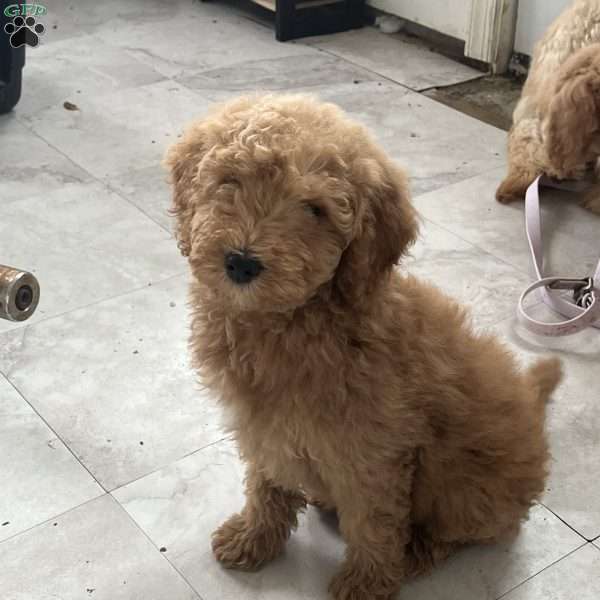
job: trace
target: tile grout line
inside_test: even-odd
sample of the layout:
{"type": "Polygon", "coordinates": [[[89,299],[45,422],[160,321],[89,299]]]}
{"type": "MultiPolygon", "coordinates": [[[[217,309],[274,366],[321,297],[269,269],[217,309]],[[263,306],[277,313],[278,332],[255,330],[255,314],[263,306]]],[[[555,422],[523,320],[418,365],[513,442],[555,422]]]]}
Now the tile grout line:
{"type": "Polygon", "coordinates": [[[231,436],[226,436],[183,455],[144,474],[109,490],[103,486],[100,482],[86,466],[74,453],[65,441],[26,398],[22,393],[8,377],[2,373],[9,384],[19,395],[40,419],[64,446],[75,459],[100,487],[101,493],[87,500],[64,511],[32,525],[0,541],[0,544],[13,539],[34,529],[47,523],[60,518],[74,510],[105,496],[110,496],[121,506],[119,502],[112,494],[119,490],[158,472],[182,460],[228,440],[231,436]]]}
{"type": "MultiPolygon", "coordinates": [[[[28,122],[18,115],[16,119],[25,129],[41,140],[56,152],[68,160],[73,165],[85,173],[94,181],[100,184],[106,189],[120,198],[140,213],[151,222],[167,233],[172,234],[170,230],[154,219],[138,206],[131,201],[120,192],[111,186],[106,182],[93,174],[77,162],[70,156],[58,148],[43,136],[36,131],[28,122]]],[[[184,85],[169,77],[164,77],[166,78],[156,83],[161,83],[169,81],[177,85],[181,85],[196,95],[200,95],[198,92],[184,85]]]]}
{"type": "Polygon", "coordinates": [[[151,475],[155,474],[162,470],[167,468],[176,463],[187,458],[230,439],[230,436],[225,436],[189,452],[155,468],[150,471],[108,490],[107,493],[112,494],[151,475]]]}
{"type": "Polygon", "coordinates": [[[330,50],[325,49],[318,46],[312,46],[308,44],[302,44],[308,47],[315,48],[319,51],[334,57],[347,63],[353,66],[361,69],[372,74],[385,81],[401,88],[406,92],[410,92],[421,96],[426,97],[418,91],[406,85],[399,82],[388,76],[381,74],[374,70],[359,64],[345,57],[341,56],[330,50]]]}
{"type": "MultiPolygon", "coordinates": [[[[4,540],[0,540],[0,546],[5,543],[15,539],[35,529],[53,521],[64,517],[70,513],[104,497],[109,497],[113,502],[126,516],[142,534],[151,543],[154,548],[158,550],[157,546],[149,537],[146,533],[117,500],[109,492],[105,492],[97,496],[79,504],[69,509],[40,522],[12,535],[4,540]]],[[[162,556],[173,569],[185,582],[191,591],[195,593],[199,600],[204,600],[203,596],[193,587],[187,579],[173,564],[170,560],[159,551],[162,556]]]]}
{"type": "Polygon", "coordinates": [[[110,492],[108,495],[116,506],[124,513],[129,520],[148,541],[155,549],[161,557],[181,578],[188,586],[191,591],[195,593],[199,600],[204,600],[204,598],[190,582],[187,578],[169,559],[164,552],[160,552],[159,548],[152,539],[136,520],[131,515],[110,492]]]}
{"type": "MultiPolygon", "coordinates": [[[[507,316],[489,325],[484,327],[484,330],[489,331],[494,328],[502,324],[515,319],[516,311],[515,313],[507,316]]],[[[535,308],[545,303],[541,300],[532,304],[527,308],[535,308]]],[[[543,348],[543,351],[556,353],[559,350],[550,348],[543,348]]]]}
{"type": "Polygon", "coordinates": [[[116,195],[123,200],[136,209],[140,212],[164,231],[173,237],[173,232],[171,228],[165,226],[149,214],[143,209],[121,193],[119,190],[113,187],[107,182],[101,181],[103,180],[98,180],[101,184],[105,186],[110,192],[116,195]]]}
{"type": "Polygon", "coordinates": [[[29,527],[19,532],[17,532],[5,539],[0,541],[0,546],[4,543],[14,539],[31,531],[48,523],[61,518],[73,511],[99,499],[111,495],[107,492],[104,492],[75,506],[53,516],[29,527]]]}
{"type": "Polygon", "coordinates": [[[55,436],[57,437],[73,457],[92,478],[104,493],[109,493],[106,489],[84,463],[79,459],[71,448],[62,437],[50,424],[31,402],[30,402],[16,385],[7,375],[4,375],[7,381],[11,386],[55,436]]]}
{"type": "Polygon", "coordinates": [[[565,525],[584,540],[584,541],[588,543],[592,543],[596,538],[588,539],[581,533],[578,531],[556,512],[546,504],[542,502],[539,503],[550,512],[565,525]]]}
{"type": "Polygon", "coordinates": [[[533,579],[552,567],[561,562],[573,554],[577,552],[586,546],[591,545],[587,542],[585,542],[558,559],[552,562],[545,567],[539,571],[528,577],[523,581],[516,585],[500,596],[495,599],[500,600],[504,598],[533,579]]]}
{"type": "MultiPolygon", "coordinates": [[[[27,332],[30,328],[36,327],[40,324],[48,322],[60,317],[65,316],[77,311],[85,309],[107,302],[154,287],[159,286],[173,279],[185,277],[187,274],[187,268],[186,270],[167,277],[163,279],[152,281],[143,285],[106,298],[102,298],[57,314],[48,316],[41,319],[30,324],[0,332],[0,338],[1,336],[19,331],[27,332]]],[[[8,378],[8,373],[2,373],[8,378]]]]}
{"type": "MultiPolygon", "coordinates": [[[[480,79],[486,76],[485,72],[466,80],[462,80],[456,83],[448,84],[437,86],[430,86],[423,88],[416,89],[397,81],[391,77],[378,72],[370,68],[355,62],[330,50],[315,45],[313,46],[307,43],[302,44],[334,57],[374,75],[386,82],[391,83],[404,89],[452,110],[485,125],[492,127],[497,130],[505,131],[497,127],[461,111],[440,101],[437,99],[429,96],[424,93],[433,89],[441,89],[468,82],[480,79]]],[[[440,57],[445,55],[437,53],[440,57]]],[[[459,61],[452,61],[461,64],[459,61]]]]}
{"type": "MultiPolygon", "coordinates": [[[[470,174],[463,178],[449,183],[436,188],[429,189],[425,191],[414,194],[411,194],[411,203],[415,200],[436,192],[445,188],[457,186],[461,184],[466,183],[491,173],[496,170],[507,169],[505,164],[499,164],[485,169],[473,174],[470,174]]],[[[502,158],[499,152],[498,155],[498,160],[502,163],[502,158]]],[[[409,180],[409,187],[411,182],[411,177],[409,172],[408,176],[409,180]]],[[[491,198],[493,198],[492,194],[491,198]]]]}
{"type": "MultiPolygon", "coordinates": [[[[424,216],[419,213],[419,215],[423,220],[443,229],[447,232],[458,238],[465,243],[478,250],[482,253],[492,257],[507,266],[524,275],[530,276],[529,272],[527,272],[501,257],[495,254],[462,237],[462,236],[444,226],[438,222],[424,216]]],[[[438,188],[439,191],[444,188],[438,188]]]]}
{"type": "MultiPolygon", "coordinates": [[[[484,249],[463,238],[451,230],[424,216],[419,213],[419,217],[424,221],[432,224],[440,228],[482,253],[496,260],[520,274],[527,275],[520,269],[519,269],[514,265],[484,249]]],[[[508,314],[484,327],[487,329],[492,328],[505,321],[512,318],[513,315],[508,314]]],[[[435,283],[436,287],[439,287],[437,283],[435,283]]],[[[517,300],[515,298],[515,306],[517,300]]],[[[537,302],[536,305],[541,303],[537,302]]]]}
{"type": "Polygon", "coordinates": [[[20,391],[6,378],[8,382],[23,399],[32,409],[36,415],[40,418],[57,437],[75,458],[92,477],[102,490],[98,495],[68,509],[64,511],[32,525],[0,541],[0,544],[13,539],[47,523],[60,518],[74,510],[105,496],[111,496],[121,507],[120,502],[111,494],[119,490],[158,472],[182,460],[228,440],[231,436],[226,436],[192,451],[140,476],[109,490],[105,488],[73,453],[67,444],[26,399],[20,391]]]}
{"type": "MultiPolygon", "coordinates": [[[[227,92],[233,92],[243,94],[248,92],[244,90],[221,89],[213,87],[200,90],[192,88],[187,84],[180,81],[174,80],[180,85],[190,91],[202,96],[203,99],[212,103],[221,103],[221,100],[215,100],[202,94],[222,91],[227,92]]],[[[300,87],[294,87],[286,88],[285,93],[311,94],[315,91],[322,90],[327,90],[331,84],[314,83],[316,84],[303,85],[300,87]]],[[[258,90],[259,94],[263,91],[266,93],[283,93],[282,90],[269,90],[268,88],[264,90],[258,90]]],[[[374,79],[367,79],[359,83],[381,83],[374,79]]],[[[199,71],[191,75],[202,75],[211,71],[210,70],[199,71]]],[[[306,56],[313,56],[312,55],[299,55],[298,58],[302,58],[306,56]]],[[[341,85],[350,85],[350,83],[341,82],[341,85]]]]}

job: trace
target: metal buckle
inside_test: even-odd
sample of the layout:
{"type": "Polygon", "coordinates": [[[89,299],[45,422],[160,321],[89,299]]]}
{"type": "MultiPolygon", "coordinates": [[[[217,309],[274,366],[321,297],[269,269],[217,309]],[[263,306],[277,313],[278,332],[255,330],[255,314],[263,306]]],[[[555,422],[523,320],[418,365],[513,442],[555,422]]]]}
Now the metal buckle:
{"type": "Polygon", "coordinates": [[[547,286],[551,289],[560,290],[573,290],[573,299],[576,305],[582,308],[588,308],[592,303],[594,299],[594,281],[592,277],[586,277],[588,278],[576,279],[558,279],[547,286]]]}
{"type": "Polygon", "coordinates": [[[584,280],[585,284],[575,289],[573,293],[573,298],[578,307],[584,308],[588,308],[592,303],[594,299],[594,281],[592,277],[589,277],[584,280]]]}

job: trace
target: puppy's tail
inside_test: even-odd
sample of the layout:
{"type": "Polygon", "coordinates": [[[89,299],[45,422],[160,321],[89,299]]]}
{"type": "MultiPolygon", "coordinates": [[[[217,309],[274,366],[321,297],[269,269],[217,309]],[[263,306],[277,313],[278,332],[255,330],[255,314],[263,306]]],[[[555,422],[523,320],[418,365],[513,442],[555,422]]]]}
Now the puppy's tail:
{"type": "Polygon", "coordinates": [[[562,366],[559,358],[553,357],[554,358],[542,359],[538,361],[530,367],[525,376],[528,387],[534,390],[536,398],[539,404],[543,405],[547,404],[551,395],[562,379],[562,366]]]}

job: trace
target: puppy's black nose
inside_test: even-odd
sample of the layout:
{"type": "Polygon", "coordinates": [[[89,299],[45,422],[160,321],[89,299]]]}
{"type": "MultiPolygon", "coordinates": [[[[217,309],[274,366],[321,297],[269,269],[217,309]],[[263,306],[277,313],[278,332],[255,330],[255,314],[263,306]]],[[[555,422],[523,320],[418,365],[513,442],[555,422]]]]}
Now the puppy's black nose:
{"type": "Polygon", "coordinates": [[[257,259],[250,257],[246,253],[230,252],[225,256],[225,267],[228,277],[237,284],[247,284],[260,274],[263,269],[261,262],[257,259]]]}

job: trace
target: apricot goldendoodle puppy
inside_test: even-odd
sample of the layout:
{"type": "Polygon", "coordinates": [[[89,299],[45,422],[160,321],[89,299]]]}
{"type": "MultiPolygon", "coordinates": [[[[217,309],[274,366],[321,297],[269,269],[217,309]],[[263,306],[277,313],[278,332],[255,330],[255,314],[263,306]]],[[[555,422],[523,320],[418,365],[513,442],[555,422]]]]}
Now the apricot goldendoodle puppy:
{"type": "Polygon", "coordinates": [[[503,203],[524,199],[527,188],[538,175],[545,174],[558,179],[585,179],[589,186],[582,198],[584,206],[594,212],[600,214],[600,53],[600,0],[573,0],[550,26],[535,48],[531,68],[520,99],[515,109],[508,141],[508,173],[498,188],[495,198],[503,203]]]}
{"type": "Polygon", "coordinates": [[[522,373],[508,351],[492,336],[472,333],[462,308],[434,288],[395,271],[393,266],[417,236],[417,222],[404,173],[385,156],[362,127],[350,121],[335,106],[294,95],[241,98],[219,108],[209,117],[190,126],[180,142],[170,149],[166,161],[171,170],[179,244],[192,269],[191,301],[193,313],[191,344],[195,364],[205,383],[219,394],[247,468],[246,506],[217,529],[212,539],[215,557],[229,568],[256,569],[282,551],[308,496],[338,512],[340,529],[347,544],[345,563],[329,588],[337,600],[390,599],[405,577],[425,571],[461,543],[492,541],[514,533],[544,488],[548,450],[544,430],[545,405],[561,374],[557,359],[543,360],[522,373]]]}

